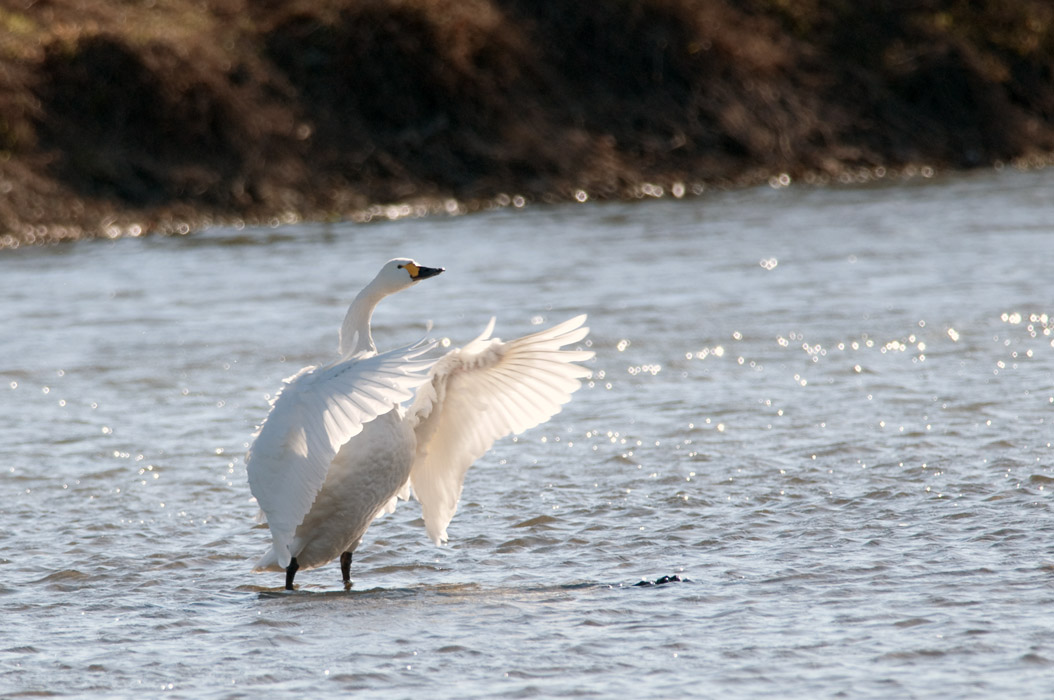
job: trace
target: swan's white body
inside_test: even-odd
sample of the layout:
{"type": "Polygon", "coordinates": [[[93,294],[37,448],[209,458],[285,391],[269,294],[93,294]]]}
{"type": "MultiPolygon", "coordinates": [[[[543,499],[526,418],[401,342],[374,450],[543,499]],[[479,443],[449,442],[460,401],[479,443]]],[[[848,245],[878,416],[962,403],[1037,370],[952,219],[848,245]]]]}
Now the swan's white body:
{"type": "Polygon", "coordinates": [[[248,481],[272,532],[272,547],[256,564],[255,571],[286,571],[288,588],[297,569],[315,568],[354,551],[373,519],[394,509],[398,497],[408,499],[411,487],[421,506],[428,535],[438,544],[447,540],[446,526],[454,515],[467,469],[500,437],[528,429],[555,415],[590,372],[574,363],[592,358],[593,352],[561,349],[586,337],[583,315],[546,330],[506,343],[491,337],[494,319],[476,340],[437,359],[420,359],[435,346],[423,342],[379,354],[371,341],[370,320],[374,307],[383,297],[443,270],[421,267],[409,259],[391,260],[352,303],[340,332],[340,360],[326,367],[308,367],[286,381],[247,456],[248,481]]]}
{"type": "MultiPolygon", "coordinates": [[[[363,425],[363,431],[345,445],[333,460],[323,485],[309,511],[297,528],[289,550],[297,559],[300,569],[312,569],[330,562],[346,551],[352,553],[374,519],[379,515],[394,508],[394,500],[407,482],[413,462],[416,441],[412,429],[398,408],[363,425]]],[[[255,571],[284,571],[290,563],[281,564],[273,546],[256,564],[255,571]]]]}

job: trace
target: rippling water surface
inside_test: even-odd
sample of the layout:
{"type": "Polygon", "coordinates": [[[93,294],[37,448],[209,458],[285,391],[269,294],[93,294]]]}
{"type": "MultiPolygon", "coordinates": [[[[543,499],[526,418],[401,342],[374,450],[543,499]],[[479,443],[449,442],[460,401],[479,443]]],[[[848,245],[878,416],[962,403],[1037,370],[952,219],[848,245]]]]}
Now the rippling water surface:
{"type": "Polygon", "coordinates": [[[0,461],[0,695],[221,698],[366,696],[455,698],[563,696],[727,697],[1049,697],[1054,679],[1054,426],[1053,173],[1002,172],[866,189],[759,189],[677,201],[569,206],[367,225],[311,225],[0,252],[0,408],[4,424],[0,461]],[[415,339],[432,318],[437,336],[464,343],[497,314],[499,336],[514,337],[581,312],[590,313],[593,379],[552,422],[498,445],[471,470],[448,547],[430,545],[413,501],[375,523],[356,554],[353,591],[342,592],[338,564],[299,575],[300,592],[280,593],[281,575],[249,573],[251,562],[269,546],[245,481],[243,452],[280,381],[303,365],[332,359],[345,306],[383,261],[400,254],[448,271],[384,302],[376,314],[374,336],[383,348],[415,339]],[[674,574],[688,581],[646,588],[632,584],[674,574]]]}

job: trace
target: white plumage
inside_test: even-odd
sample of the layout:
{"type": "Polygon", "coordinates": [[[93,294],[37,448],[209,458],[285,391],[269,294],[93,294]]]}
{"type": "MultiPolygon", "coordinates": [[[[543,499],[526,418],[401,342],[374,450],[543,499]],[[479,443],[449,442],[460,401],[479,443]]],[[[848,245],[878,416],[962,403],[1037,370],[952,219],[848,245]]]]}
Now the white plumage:
{"type": "Polygon", "coordinates": [[[421,503],[428,536],[437,544],[447,541],[446,527],[454,515],[467,469],[501,437],[522,432],[547,420],[561,409],[590,371],[571,363],[591,359],[592,351],[560,350],[564,346],[582,341],[588,332],[582,315],[544,331],[505,343],[491,336],[495,321],[493,317],[482,335],[462,348],[453,350],[441,358],[430,373],[430,381],[419,388],[410,412],[416,424],[417,448],[410,479],[415,496],[421,503]]]}
{"type": "Polygon", "coordinates": [[[248,481],[272,532],[272,548],[257,562],[256,570],[286,570],[286,588],[290,588],[298,568],[316,568],[340,556],[345,586],[349,586],[350,556],[373,519],[393,509],[397,497],[407,498],[410,488],[421,505],[428,536],[438,544],[447,540],[446,528],[455,513],[467,469],[500,438],[540,424],[559,411],[590,371],[574,363],[591,359],[593,352],[561,349],[586,338],[585,315],[508,343],[492,337],[494,318],[479,338],[436,359],[422,359],[436,344],[423,341],[383,353],[376,351],[370,330],[371,313],[382,298],[444,270],[420,266],[408,258],[391,260],[352,303],[340,332],[340,360],[325,367],[308,367],[286,380],[247,456],[248,481]],[[408,410],[402,404],[414,398],[408,410]]]}

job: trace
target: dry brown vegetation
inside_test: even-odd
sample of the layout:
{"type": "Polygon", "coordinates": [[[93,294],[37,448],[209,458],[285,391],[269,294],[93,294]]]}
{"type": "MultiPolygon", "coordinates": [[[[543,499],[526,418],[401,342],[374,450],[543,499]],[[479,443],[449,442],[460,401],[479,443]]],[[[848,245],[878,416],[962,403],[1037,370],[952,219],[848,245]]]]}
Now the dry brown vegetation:
{"type": "Polygon", "coordinates": [[[834,0],[239,0],[0,0],[0,245],[199,226],[210,221],[351,217],[377,203],[416,202],[426,211],[446,198],[478,202],[518,194],[527,199],[564,199],[582,190],[594,198],[631,196],[647,185],[742,184],[780,173],[807,180],[921,164],[954,168],[1041,157],[1054,151],[1054,6],[1044,0],[878,0],[862,3],[834,0]]]}

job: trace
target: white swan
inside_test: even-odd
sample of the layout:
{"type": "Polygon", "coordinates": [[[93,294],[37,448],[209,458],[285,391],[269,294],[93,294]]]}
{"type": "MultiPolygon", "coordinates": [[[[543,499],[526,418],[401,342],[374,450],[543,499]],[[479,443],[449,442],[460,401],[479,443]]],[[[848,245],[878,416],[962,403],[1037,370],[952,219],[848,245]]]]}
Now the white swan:
{"type": "Polygon", "coordinates": [[[352,302],[339,333],[339,360],[327,366],[306,367],[284,383],[246,458],[249,484],[272,533],[272,548],[255,564],[255,571],[286,571],[286,589],[292,590],[296,570],[320,567],[339,556],[344,584],[349,588],[351,556],[371,522],[382,513],[394,511],[397,496],[407,500],[411,487],[422,508],[427,534],[437,545],[447,540],[446,528],[456,510],[466,470],[501,437],[536,426],[559,411],[590,371],[573,363],[591,359],[593,352],[560,349],[587,337],[584,314],[543,331],[507,343],[492,337],[494,318],[477,339],[436,359],[421,359],[436,344],[421,342],[378,354],[369,329],[373,310],[384,297],[444,271],[419,265],[408,258],[389,261],[352,302]],[[409,410],[401,404],[414,397],[409,410]]]}

